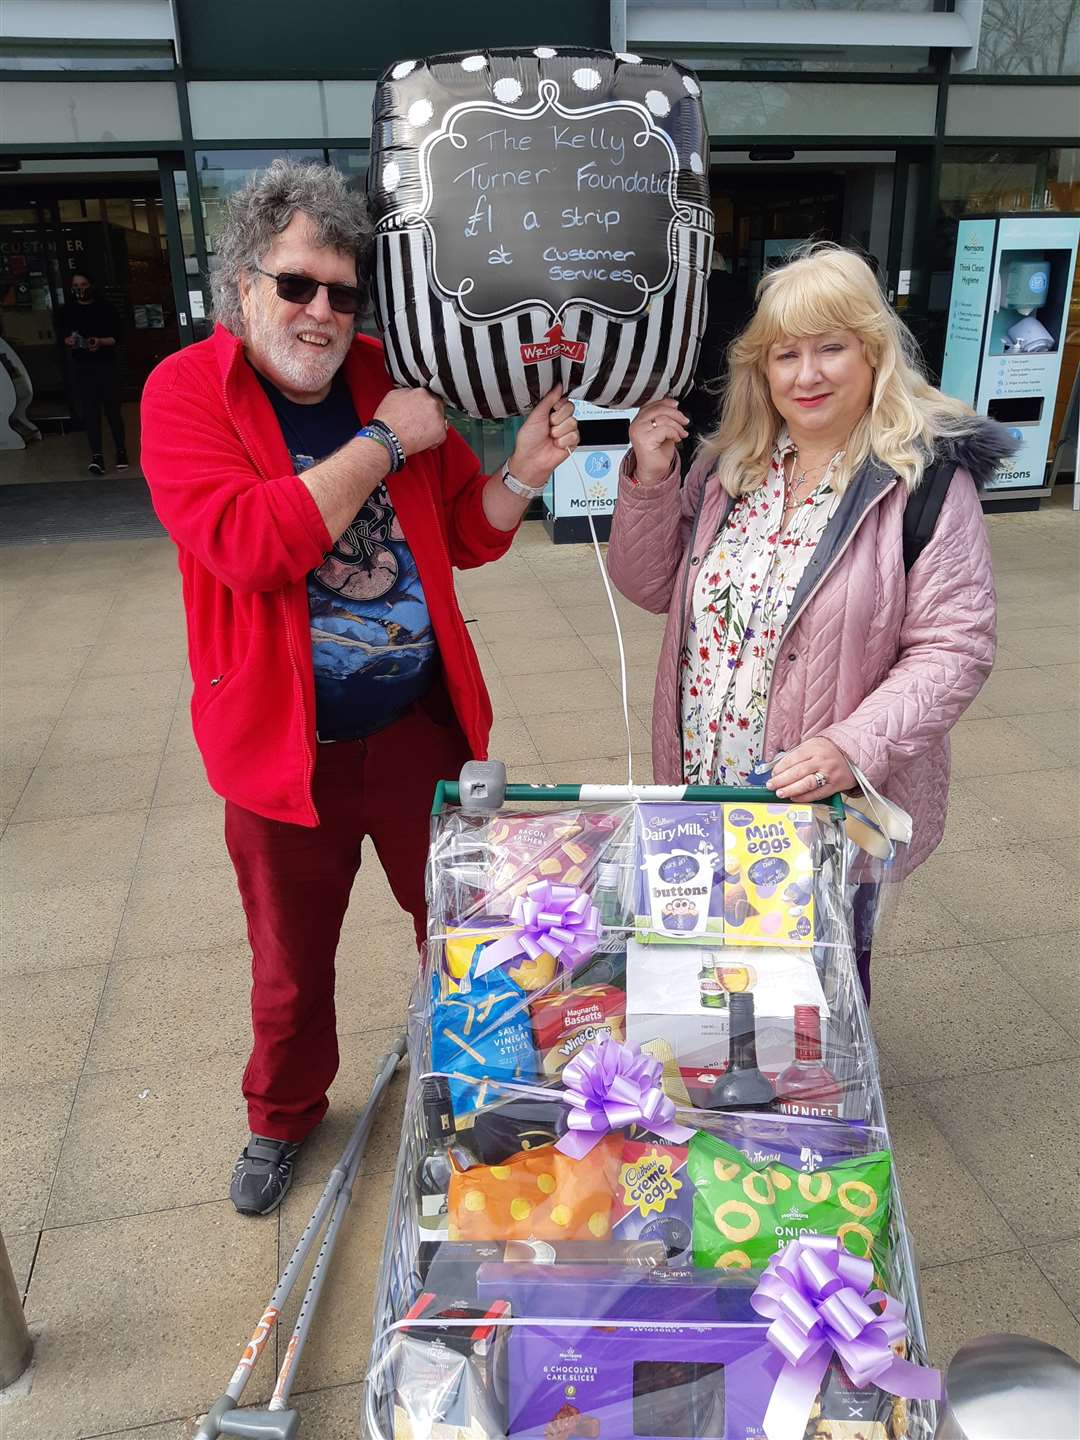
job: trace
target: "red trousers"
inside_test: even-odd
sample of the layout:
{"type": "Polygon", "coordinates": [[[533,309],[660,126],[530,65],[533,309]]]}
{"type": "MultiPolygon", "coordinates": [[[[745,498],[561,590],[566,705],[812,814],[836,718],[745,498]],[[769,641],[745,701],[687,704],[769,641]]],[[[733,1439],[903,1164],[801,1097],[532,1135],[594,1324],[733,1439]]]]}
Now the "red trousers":
{"type": "MultiPolygon", "coordinates": [[[[437,780],[456,778],[470,751],[439,689],[395,723],[365,740],[318,745],[312,795],[321,823],[314,829],[267,819],[227,802],[224,831],[246,913],[252,956],[252,1016],[254,1046],[242,1080],[252,1133],[299,1142],[320,1122],[328,1106],[327,1091],[339,1067],[334,997],[336,949],[365,838],[370,838],[397,901],[413,917],[419,945],[426,931],[425,872],[431,805],[437,780]]],[[[402,994],[403,1018],[408,995],[402,994]]]]}

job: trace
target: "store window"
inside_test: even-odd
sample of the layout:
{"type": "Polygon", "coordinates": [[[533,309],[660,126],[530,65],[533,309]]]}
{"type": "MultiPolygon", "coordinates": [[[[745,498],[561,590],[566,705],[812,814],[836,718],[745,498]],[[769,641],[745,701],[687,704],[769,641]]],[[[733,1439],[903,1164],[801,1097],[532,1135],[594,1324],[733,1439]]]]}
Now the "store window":
{"type": "Polygon", "coordinates": [[[122,103],[118,103],[118,86],[105,81],[29,81],[8,78],[0,89],[0,134],[7,145],[94,143],[180,141],[181,132],[176,89],[171,82],[130,81],[123,84],[122,103]]]}
{"type": "Polygon", "coordinates": [[[243,140],[250,137],[364,137],[370,133],[374,81],[275,80],[271,81],[230,80],[226,81],[191,81],[188,88],[192,127],[195,139],[243,140]]]}
{"type": "Polygon", "coordinates": [[[928,84],[845,84],[839,94],[835,85],[809,82],[704,81],[701,92],[712,142],[747,140],[753,141],[766,136],[809,136],[866,137],[929,136],[934,134],[936,87],[928,84]]]}
{"type": "Polygon", "coordinates": [[[1041,212],[1080,213],[1080,148],[1012,147],[948,147],[944,153],[939,194],[941,213],[946,219],[983,214],[1041,212]]]}
{"type": "Polygon", "coordinates": [[[1012,76],[1047,76],[1080,74],[1080,7],[1075,0],[983,0],[976,73],[1012,76]]]}

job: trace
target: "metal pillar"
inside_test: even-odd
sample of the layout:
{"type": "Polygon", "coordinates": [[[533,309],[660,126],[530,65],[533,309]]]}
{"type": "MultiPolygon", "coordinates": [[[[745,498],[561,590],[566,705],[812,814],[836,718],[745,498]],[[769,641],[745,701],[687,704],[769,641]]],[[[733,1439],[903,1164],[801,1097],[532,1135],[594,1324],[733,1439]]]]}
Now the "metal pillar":
{"type": "Polygon", "coordinates": [[[14,1279],[5,1245],[0,1234],[0,1389],[7,1387],[21,1376],[29,1363],[32,1352],[32,1342],[27,1326],[19,1293],[14,1279]]]}

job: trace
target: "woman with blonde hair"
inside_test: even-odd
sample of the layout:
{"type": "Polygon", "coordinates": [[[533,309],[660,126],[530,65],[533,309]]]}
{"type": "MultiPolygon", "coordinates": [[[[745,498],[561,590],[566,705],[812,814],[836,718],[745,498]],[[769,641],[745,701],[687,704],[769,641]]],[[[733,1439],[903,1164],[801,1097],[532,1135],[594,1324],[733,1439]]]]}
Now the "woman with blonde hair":
{"type": "MultiPolygon", "coordinates": [[[[905,874],[933,852],[944,830],[949,770],[948,734],[990,673],[995,651],[995,597],[989,548],[977,490],[1011,448],[1006,431],[933,388],[923,374],[916,344],[861,257],[836,245],[817,244],[761,279],[753,318],[728,349],[729,370],[718,429],[703,442],[683,484],[676,447],[687,435],[687,418],[670,397],[643,407],[630,428],[632,447],[623,465],[608,557],[611,578],[628,599],[668,618],[659,664],[652,719],[654,779],[659,783],[741,784],[772,764],[769,786],[781,800],[813,801],[869,783],[913,816],[913,839],[896,867],[905,874]],[[914,561],[904,514],[925,481],[944,495],[933,532],[914,561]]],[[[867,885],[855,907],[860,973],[869,996],[869,935],[873,898],[867,885]]]]}

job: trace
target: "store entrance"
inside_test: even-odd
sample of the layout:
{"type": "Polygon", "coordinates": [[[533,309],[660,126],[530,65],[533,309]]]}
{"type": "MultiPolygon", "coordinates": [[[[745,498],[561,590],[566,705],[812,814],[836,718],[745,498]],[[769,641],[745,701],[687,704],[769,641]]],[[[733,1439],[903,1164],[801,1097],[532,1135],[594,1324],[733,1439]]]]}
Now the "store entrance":
{"type": "Polygon", "coordinates": [[[717,242],[708,289],[709,313],[695,390],[688,402],[696,434],[711,427],[717,409],[717,393],[724,372],[726,348],[751,317],[756,286],[766,270],[784,261],[798,245],[812,239],[835,241],[859,249],[883,281],[886,275],[890,239],[895,157],[892,152],[875,152],[864,157],[846,155],[834,161],[802,165],[753,162],[744,154],[713,164],[710,177],[717,242]]]}
{"type": "Polygon", "coordinates": [[[149,159],[144,172],[100,173],[72,173],[0,175],[0,320],[4,338],[26,370],[35,394],[28,415],[46,436],[79,431],[81,423],[71,350],[62,343],[64,306],[71,304],[71,278],[83,274],[93,283],[94,295],[110,304],[119,319],[120,333],[116,356],[116,379],[126,421],[134,424],[137,400],[151,369],[180,343],[157,162],[149,159]]]}

